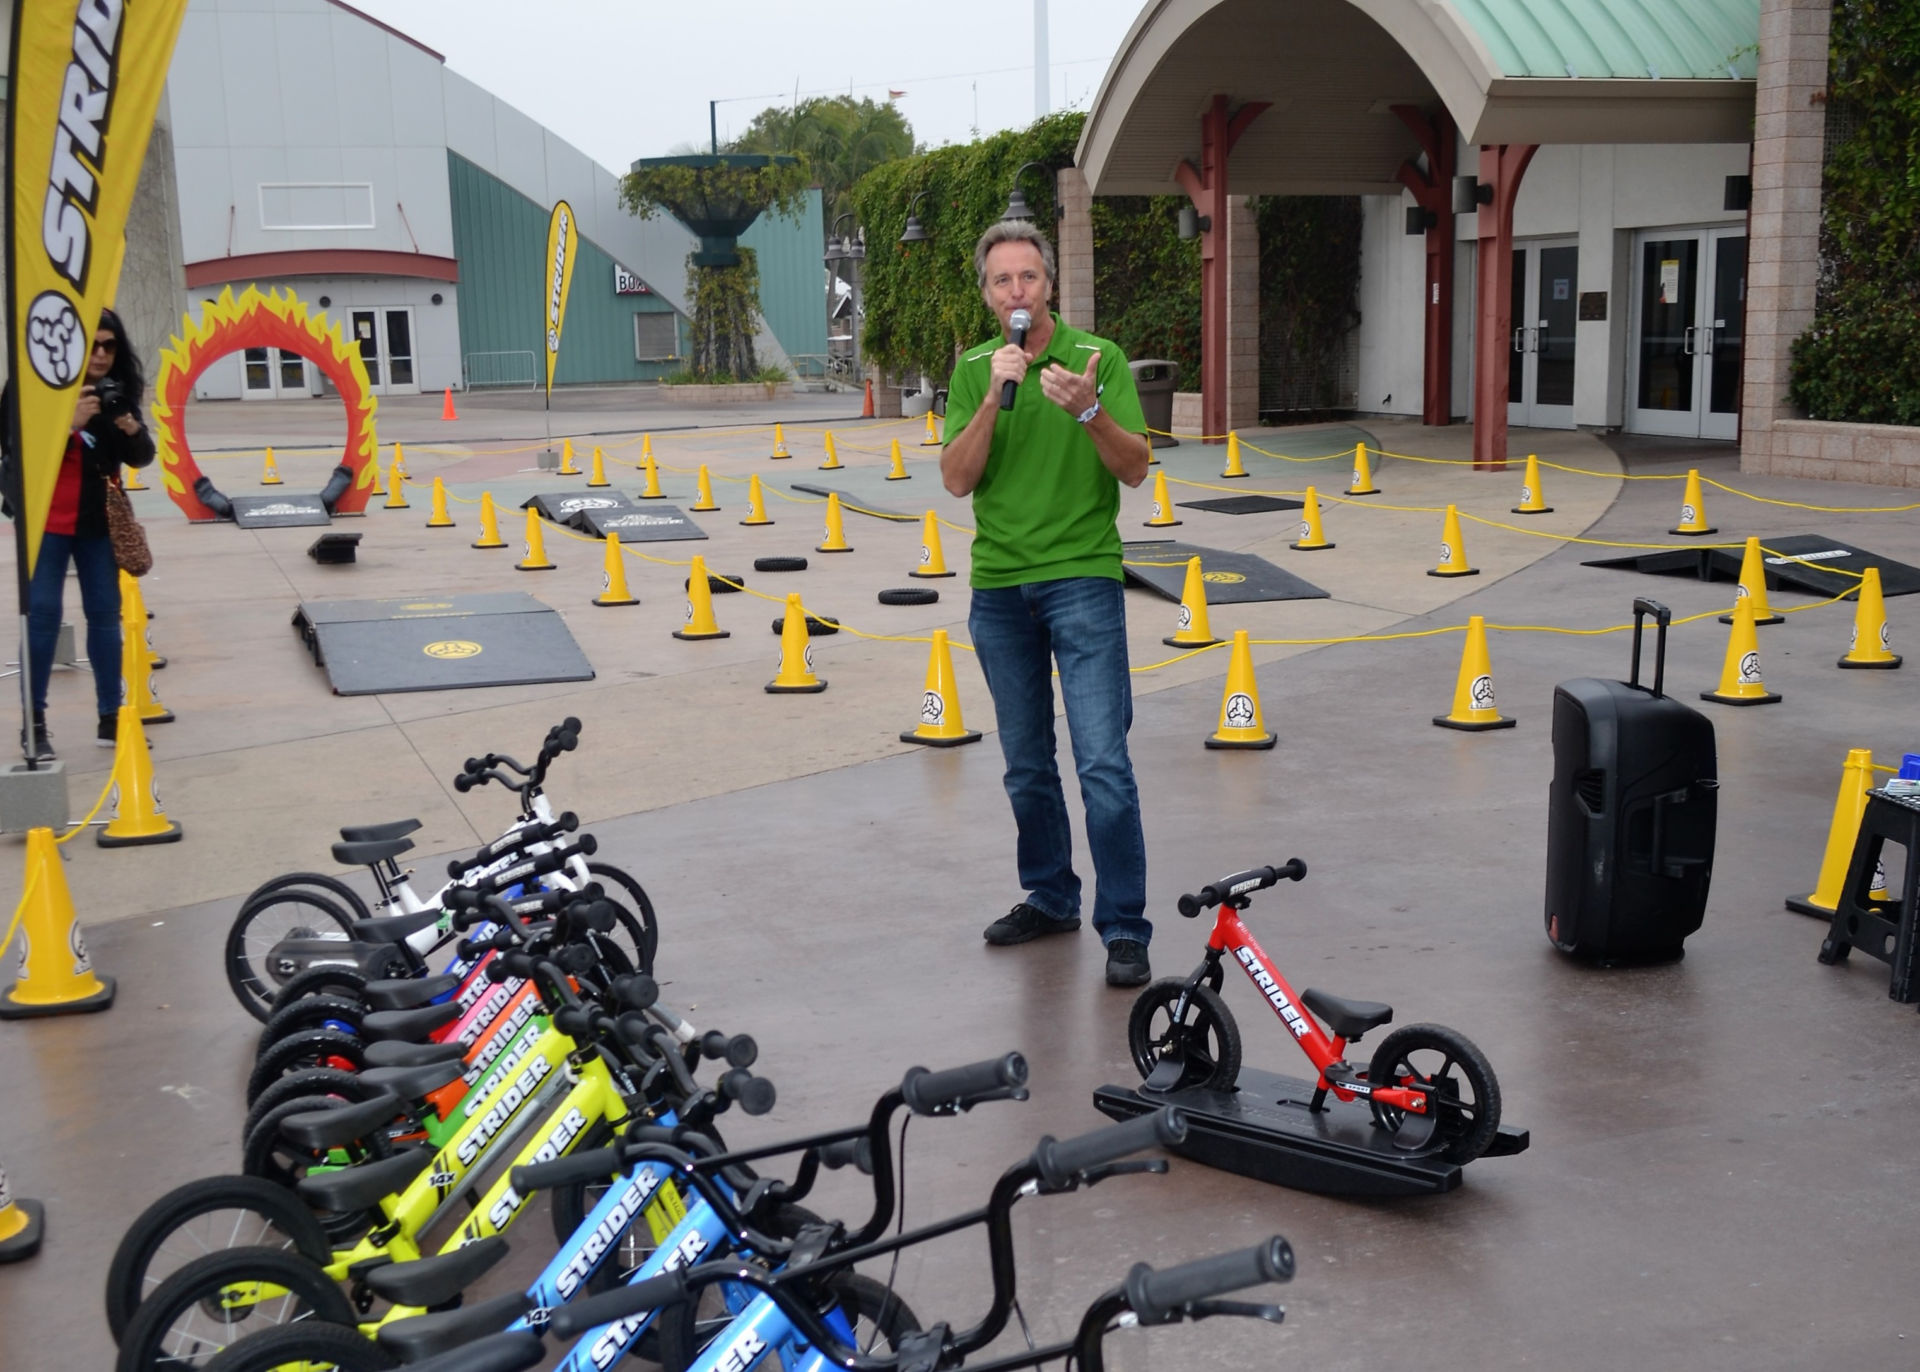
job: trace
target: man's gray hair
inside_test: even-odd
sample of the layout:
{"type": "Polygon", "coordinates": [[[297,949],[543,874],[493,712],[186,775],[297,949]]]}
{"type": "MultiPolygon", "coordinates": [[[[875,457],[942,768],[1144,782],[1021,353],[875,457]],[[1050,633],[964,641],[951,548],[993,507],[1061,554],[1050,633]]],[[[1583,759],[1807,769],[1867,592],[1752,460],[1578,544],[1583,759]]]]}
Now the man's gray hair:
{"type": "Polygon", "coordinates": [[[1047,236],[1029,220],[1000,220],[992,224],[981,236],[976,245],[974,259],[978,287],[984,292],[986,285],[986,261],[988,253],[993,246],[1009,242],[1023,242],[1031,244],[1040,254],[1045,274],[1050,286],[1057,281],[1054,249],[1047,236]]]}

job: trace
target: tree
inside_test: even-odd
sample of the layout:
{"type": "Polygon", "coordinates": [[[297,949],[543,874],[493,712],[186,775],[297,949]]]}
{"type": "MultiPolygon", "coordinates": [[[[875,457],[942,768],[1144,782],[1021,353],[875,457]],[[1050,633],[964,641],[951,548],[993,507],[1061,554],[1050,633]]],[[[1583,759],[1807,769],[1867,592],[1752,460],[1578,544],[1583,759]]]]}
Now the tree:
{"type": "Polygon", "coordinates": [[[732,152],[792,154],[805,159],[822,189],[827,225],[852,209],[851,187],[867,172],[884,163],[916,153],[911,126],[893,104],[842,96],[809,98],[793,106],[764,108],[727,148],[732,152]]]}

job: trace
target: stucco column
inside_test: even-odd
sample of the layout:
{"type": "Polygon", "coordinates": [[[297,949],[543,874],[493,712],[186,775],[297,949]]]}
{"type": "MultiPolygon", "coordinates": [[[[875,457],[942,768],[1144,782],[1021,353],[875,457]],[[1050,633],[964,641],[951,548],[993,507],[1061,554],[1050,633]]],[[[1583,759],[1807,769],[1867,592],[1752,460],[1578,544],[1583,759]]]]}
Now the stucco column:
{"type": "Polygon", "coordinates": [[[1056,198],[1062,213],[1058,228],[1057,257],[1058,280],[1057,312],[1070,326],[1090,332],[1095,330],[1094,255],[1091,215],[1092,195],[1084,176],[1077,168],[1067,167],[1056,175],[1056,198]]]}
{"type": "Polygon", "coordinates": [[[1227,252],[1227,327],[1226,408],[1228,429],[1257,427],[1259,420],[1259,263],[1260,244],[1256,220],[1248,196],[1228,197],[1227,252]]]}
{"type": "Polygon", "coordinates": [[[1786,399],[1791,342],[1813,322],[1816,292],[1824,135],[1824,97],[1827,81],[1831,0],[1762,0],[1756,78],[1742,405],[1742,471],[1763,473],[1782,470],[1789,455],[1772,430],[1775,420],[1793,417],[1786,399]]]}

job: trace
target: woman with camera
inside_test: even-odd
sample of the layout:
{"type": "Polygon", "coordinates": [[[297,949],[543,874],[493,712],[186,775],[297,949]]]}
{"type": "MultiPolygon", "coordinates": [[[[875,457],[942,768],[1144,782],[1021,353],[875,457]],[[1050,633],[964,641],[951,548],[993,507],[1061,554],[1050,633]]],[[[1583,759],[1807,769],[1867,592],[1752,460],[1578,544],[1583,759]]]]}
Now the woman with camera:
{"type": "MultiPolygon", "coordinates": [[[[145,467],[153,461],[156,447],[142,420],[143,375],[118,314],[105,308],[97,326],[64,457],[56,479],[28,597],[28,622],[33,710],[31,737],[22,736],[22,749],[30,758],[49,759],[55,756],[45,721],[47,689],[63,613],[63,597],[69,561],[77,572],[86,624],[86,651],[95,681],[98,747],[115,747],[122,692],[119,571],[109,535],[105,505],[108,484],[118,482],[120,466],[145,467]]],[[[14,404],[9,382],[6,409],[14,404]]]]}

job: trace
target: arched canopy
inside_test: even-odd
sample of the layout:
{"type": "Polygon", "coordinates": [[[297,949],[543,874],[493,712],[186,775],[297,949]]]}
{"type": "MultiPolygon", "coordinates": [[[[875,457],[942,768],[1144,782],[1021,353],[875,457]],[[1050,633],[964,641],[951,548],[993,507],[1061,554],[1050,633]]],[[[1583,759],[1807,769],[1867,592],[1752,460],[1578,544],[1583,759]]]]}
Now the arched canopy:
{"type": "Polygon", "coordinates": [[[1420,149],[1392,107],[1446,108],[1467,144],[1749,142],[1760,0],[1185,0],[1148,0],[1109,67],[1086,122],[1076,159],[1096,195],[1176,193],[1175,165],[1200,155],[1200,115],[1217,92],[1235,103],[1272,102],[1233,148],[1231,181],[1236,194],[1393,194],[1400,189],[1395,170],[1420,149]]]}

